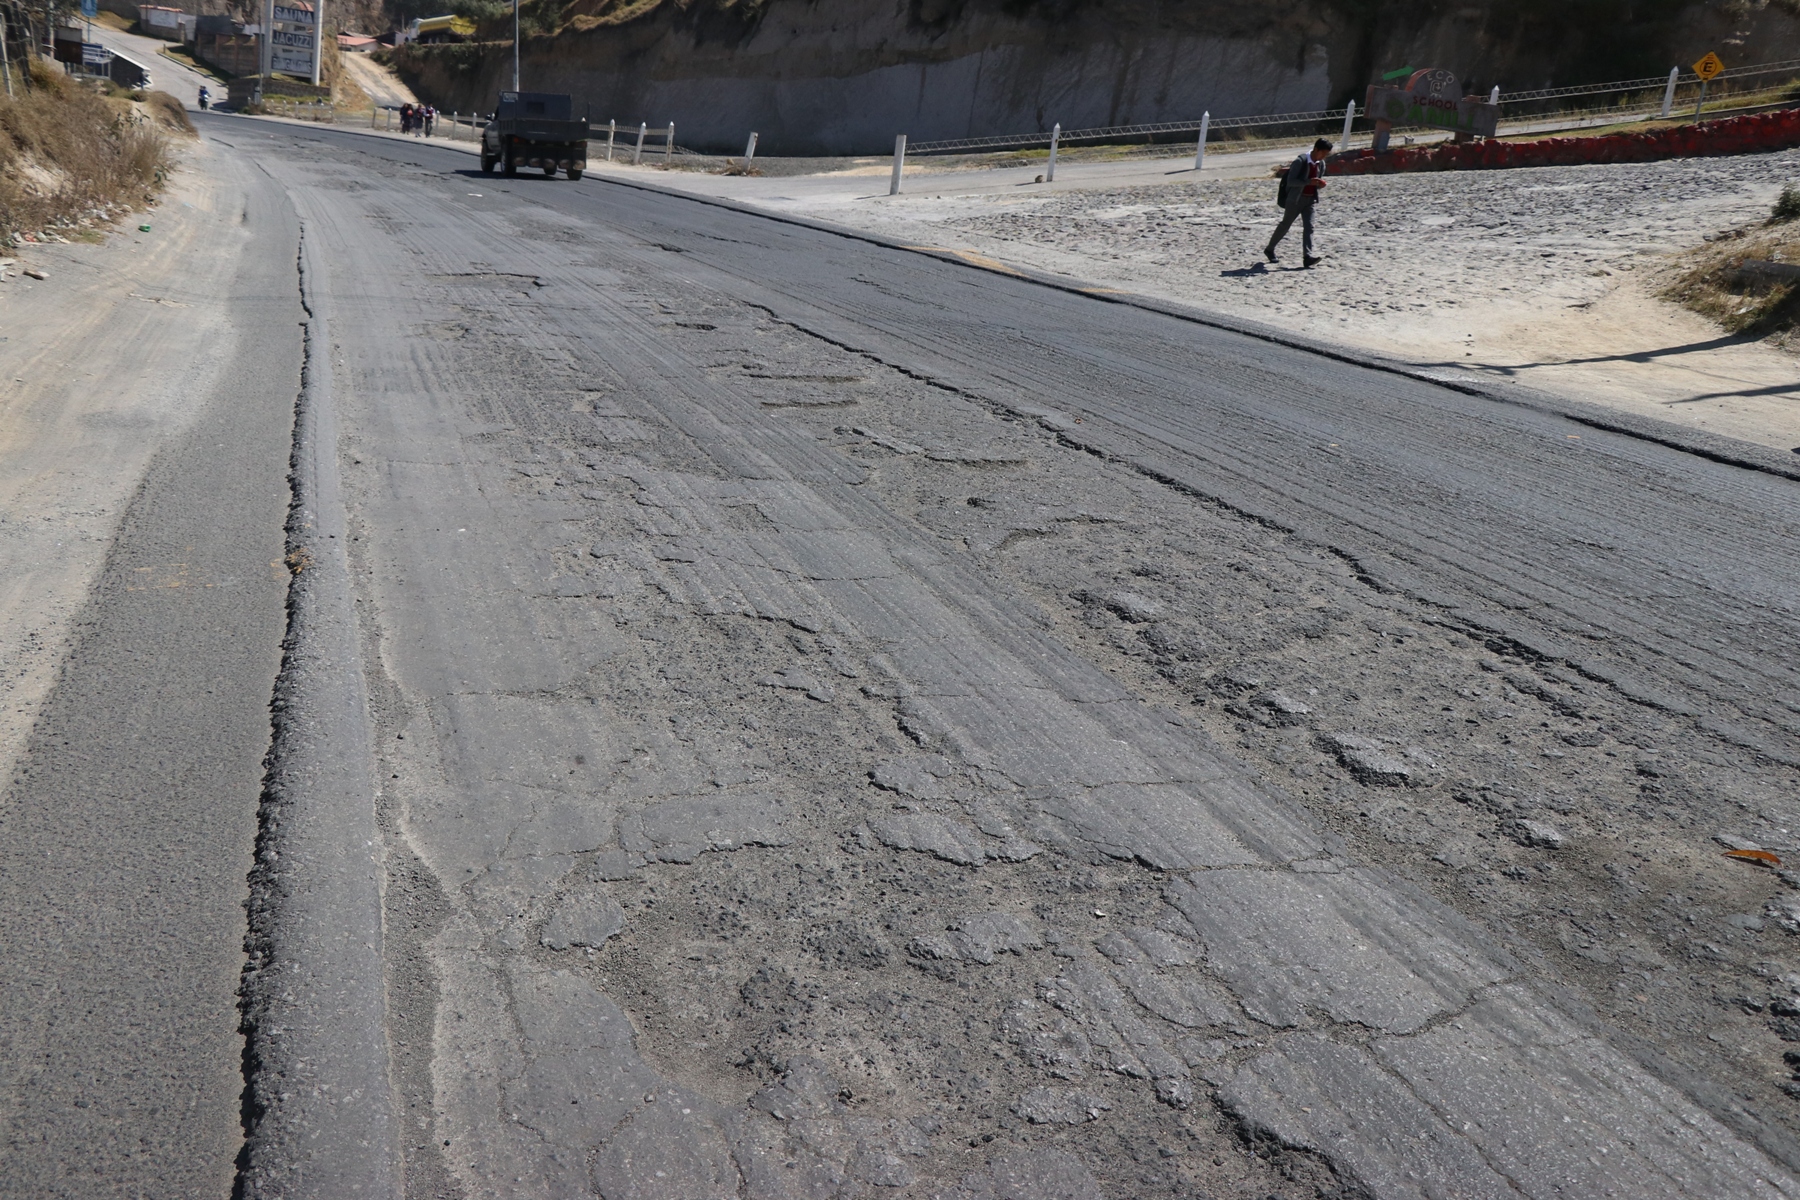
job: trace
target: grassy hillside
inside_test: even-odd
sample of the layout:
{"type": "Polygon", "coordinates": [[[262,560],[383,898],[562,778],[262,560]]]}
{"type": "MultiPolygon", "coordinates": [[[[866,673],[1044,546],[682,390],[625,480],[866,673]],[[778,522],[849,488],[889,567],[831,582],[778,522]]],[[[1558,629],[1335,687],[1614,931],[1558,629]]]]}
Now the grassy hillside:
{"type": "Polygon", "coordinates": [[[104,219],[111,211],[145,203],[160,185],[168,166],[168,132],[193,132],[180,104],[162,93],[110,95],[77,83],[41,61],[32,63],[28,89],[15,71],[16,98],[0,97],[0,246],[11,245],[20,235],[87,224],[104,219]]]}

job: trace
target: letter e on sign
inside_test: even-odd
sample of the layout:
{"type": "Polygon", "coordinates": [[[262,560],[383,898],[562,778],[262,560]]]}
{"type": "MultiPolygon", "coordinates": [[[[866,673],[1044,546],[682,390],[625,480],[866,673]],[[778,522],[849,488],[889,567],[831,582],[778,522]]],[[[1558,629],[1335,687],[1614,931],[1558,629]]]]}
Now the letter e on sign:
{"type": "Polygon", "coordinates": [[[1692,66],[1695,72],[1702,82],[1708,82],[1726,69],[1724,64],[1715,53],[1710,52],[1692,66]]]}

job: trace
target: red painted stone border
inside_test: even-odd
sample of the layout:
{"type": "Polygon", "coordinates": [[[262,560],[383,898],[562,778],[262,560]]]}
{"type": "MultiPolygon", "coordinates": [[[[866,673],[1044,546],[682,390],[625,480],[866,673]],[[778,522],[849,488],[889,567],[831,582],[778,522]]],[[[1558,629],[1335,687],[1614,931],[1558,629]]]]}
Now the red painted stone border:
{"type": "Polygon", "coordinates": [[[1327,167],[1328,175],[1384,174],[1397,172],[1511,168],[1602,163],[1641,163],[1683,157],[1719,156],[1772,151],[1800,147],[1800,111],[1798,107],[1636,133],[1622,133],[1582,138],[1561,137],[1525,142],[1490,140],[1442,143],[1429,147],[1399,148],[1380,155],[1365,149],[1330,156],[1327,167]]]}

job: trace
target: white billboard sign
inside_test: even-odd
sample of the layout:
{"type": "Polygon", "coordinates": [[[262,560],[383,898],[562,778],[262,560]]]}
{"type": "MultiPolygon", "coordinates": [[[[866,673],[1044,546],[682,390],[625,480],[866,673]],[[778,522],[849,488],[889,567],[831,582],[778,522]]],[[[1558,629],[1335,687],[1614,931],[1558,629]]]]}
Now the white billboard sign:
{"type": "Polygon", "coordinates": [[[314,24],[315,14],[312,9],[278,4],[273,7],[273,19],[275,23],[305,26],[309,28],[314,24]]]}
{"type": "Polygon", "coordinates": [[[275,72],[304,77],[310,77],[313,63],[313,53],[310,45],[303,49],[297,49],[277,44],[271,47],[270,69],[275,72]]]}

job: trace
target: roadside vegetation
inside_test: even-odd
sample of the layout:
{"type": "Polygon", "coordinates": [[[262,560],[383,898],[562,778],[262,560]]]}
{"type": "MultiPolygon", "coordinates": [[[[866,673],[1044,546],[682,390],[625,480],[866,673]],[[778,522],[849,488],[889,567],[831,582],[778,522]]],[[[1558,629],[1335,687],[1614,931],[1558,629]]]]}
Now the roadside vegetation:
{"type": "Polygon", "coordinates": [[[193,128],[179,102],[164,93],[125,92],[109,85],[103,89],[74,81],[42,61],[34,61],[10,100],[0,96],[0,247],[35,240],[56,240],[110,221],[115,215],[151,201],[163,183],[170,166],[170,135],[192,135],[193,128]]]}
{"type": "Polygon", "coordinates": [[[1784,348],[1800,350],[1800,185],[1790,184],[1783,189],[1766,222],[1724,234],[1690,255],[1687,268],[1664,293],[1668,298],[1714,320],[1729,332],[1767,339],[1784,348]]]}

